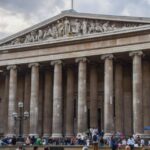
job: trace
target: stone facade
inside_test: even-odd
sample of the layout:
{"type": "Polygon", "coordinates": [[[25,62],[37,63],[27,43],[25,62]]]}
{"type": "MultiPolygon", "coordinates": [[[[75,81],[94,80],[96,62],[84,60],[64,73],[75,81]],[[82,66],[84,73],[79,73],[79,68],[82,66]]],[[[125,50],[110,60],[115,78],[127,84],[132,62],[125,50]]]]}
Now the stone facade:
{"type": "Polygon", "coordinates": [[[150,120],[148,116],[150,112],[150,104],[149,100],[150,94],[150,82],[149,78],[150,70],[150,63],[149,59],[150,55],[150,19],[146,18],[122,17],[113,16],[95,15],[78,13],[73,11],[66,11],[53,18],[0,41],[0,120],[0,133],[6,135],[11,135],[18,134],[18,124],[15,125],[12,115],[12,113],[17,111],[17,104],[20,100],[24,102],[24,110],[30,112],[30,119],[24,121],[24,135],[46,136],[59,137],[65,136],[70,137],[80,132],[84,132],[90,127],[95,128],[104,129],[105,135],[109,136],[116,131],[122,132],[126,135],[135,134],[146,136],[150,134],[148,131],[144,131],[144,127],[150,125],[150,120]]]}

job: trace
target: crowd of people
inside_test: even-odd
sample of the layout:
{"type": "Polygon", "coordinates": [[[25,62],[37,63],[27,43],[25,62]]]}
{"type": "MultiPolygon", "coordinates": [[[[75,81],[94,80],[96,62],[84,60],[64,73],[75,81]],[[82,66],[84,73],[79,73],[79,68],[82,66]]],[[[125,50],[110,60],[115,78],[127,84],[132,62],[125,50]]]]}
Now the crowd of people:
{"type": "MultiPolygon", "coordinates": [[[[44,145],[42,146],[49,145],[82,145],[88,147],[91,145],[94,145],[99,147],[100,148],[105,147],[103,146],[108,146],[112,148],[112,150],[116,150],[118,148],[129,146],[131,150],[135,147],[139,147],[150,146],[150,140],[148,141],[146,141],[138,136],[134,135],[129,137],[125,137],[122,133],[118,132],[114,133],[111,137],[109,136],[104,136],[104,132],[97,129],[90,128],[89,130],[83,133],[78,133],[76,137],[66,138],[68,137],[60,138],[42,137],[36,137],[32,136],[32,137],[29,136],[24,138],[23,140],[23,144],[24,146],[37,145],[37,146],[44,145]]],[[[12,137],[5,137],[0,139],[0,146],[11,145],[16,145],[18,139],[14,136],[12,137]]]]}

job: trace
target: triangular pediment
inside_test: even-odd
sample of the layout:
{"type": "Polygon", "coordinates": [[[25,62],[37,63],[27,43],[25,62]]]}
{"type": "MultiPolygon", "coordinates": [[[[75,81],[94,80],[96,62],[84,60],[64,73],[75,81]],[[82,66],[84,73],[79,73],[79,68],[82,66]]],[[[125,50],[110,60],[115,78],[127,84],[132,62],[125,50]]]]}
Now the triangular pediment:
{"type": "Polygon", "coordinates": [[[49,41],[62,38],[66,38],[73,37],[89,35],[94,34],[102,34],[102,33],[115,31],[130,28],[134,28],[148,24],[150,24],[150,20],[149,18],[129,17],[109,16],[105,15],[98,15],[90,14],[78,13],[74,11],[65,11],[60,14],[52,18],[45,21],[25,30],[11,36],[2,40],[0,40],[0,46],[6,46],[22,44],[39,42],[44,41],[49,41]]]}

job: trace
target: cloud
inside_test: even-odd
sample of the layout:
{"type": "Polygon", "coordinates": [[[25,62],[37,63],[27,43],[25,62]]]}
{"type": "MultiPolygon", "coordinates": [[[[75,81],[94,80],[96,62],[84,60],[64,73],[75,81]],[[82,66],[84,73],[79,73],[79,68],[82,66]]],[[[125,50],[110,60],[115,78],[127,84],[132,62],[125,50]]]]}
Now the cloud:
{"type": "MultiPolygon", "coordinates": [[[[0,38],[2,38],[9,35],[17,32],[42,21],[55,15],[59,13],[63,10],[70,9],[71,4],[71,0],[0,0],[0,38]]],[[[149,17],[150,11],[150,0],[74,0],[74,7],[76,11],[83,12],[101,14],[119,15],[138,16],[149,17]]]]}
{"type": "Polygon", "coordinates": [[[10,34],[12,34],[18,31],[28,27],[34,23],[29,20],[23,19],[25,18],[23,14],[19,13],[12,13],[11,11],[3,9],[4,8],[0,8],[0,21],[1,19],[0,26],[0,36],[6,36],[10,34]]]}

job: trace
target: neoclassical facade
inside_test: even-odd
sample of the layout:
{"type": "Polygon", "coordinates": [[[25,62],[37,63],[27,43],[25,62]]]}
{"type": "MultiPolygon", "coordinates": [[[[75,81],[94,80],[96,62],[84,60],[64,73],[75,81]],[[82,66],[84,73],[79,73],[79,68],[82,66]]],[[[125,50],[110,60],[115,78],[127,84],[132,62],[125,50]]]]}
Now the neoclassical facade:
{"type": "Polygon", "coordinates": [[[24,135],[46,136],[59,137],[65,136],[68,137],[75,135],[80,132],[84,132],[90,127],[95,128],[104,129],[105,135],[110,135],[117,131],[122,132],[126,135],[130,135],[134,133],[143,136],[149,136],[150,132],[144,130],[144,126],[150,126],[150,33],[150,18],[126,17],[79,13],[69,9],[54,17],[25,30],[4,39],[0,40],[0,134],[7,135],[11,135],[18,134],[18,125],[14,120],[12,116],[13,112],[17,112],[17,105],[20,100],[24,103],[24,111],[30,112],[30,118],[24,121],[23,126],[24,135]]]}

